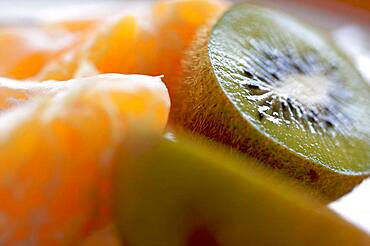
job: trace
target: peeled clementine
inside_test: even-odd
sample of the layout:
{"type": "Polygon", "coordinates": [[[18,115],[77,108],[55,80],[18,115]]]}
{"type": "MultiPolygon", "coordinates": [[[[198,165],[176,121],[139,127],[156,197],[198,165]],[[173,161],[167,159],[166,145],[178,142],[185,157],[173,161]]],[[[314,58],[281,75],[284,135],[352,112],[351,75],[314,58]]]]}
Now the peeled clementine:
{"type": "MultiPolygon", "coordinates": [[[[159,78],[139,75],[115,75],[111,74],[64,82],[60,88],[5,111],[0,115],[0,197],[5,198],[0,201],[0,245],[70,245],[80,241],[93,231],[111,223],[111,177],[114,167],[112,160],[118,147],[124,151],[134,144],[137,148],[149,141],[141,133],[161,134],[165,126],[169,109],[169,99],[167,90],[159,78]]],[[[48,82],[50,86],[59,82],[48,82]]]]}
{"type": "Polygon", "coordinates": [[[176,81],[180,74],[183,55],[193,39],[197,30],[218,15],[226,8],[227,4],[221,0],[162,0],[152,4],[137,4],[142,10],[138,11],[134,4],[127,5],[130,11],[121,11],[119,8],[112,18],[69,19],[53,23],[45,23],[41,26],[23,27],[6,27],[0,29],[0,76],[21,79],[37,78],[39,80],[66,80],[76,77],[111,72],[127,74],[165,75],[165,81],[171,93],[175,88],[176,81]],[[86,64],[89,64],[89,70],[86,74],[86,64]]]}
{"type": "Polygon", "coordinates": [[[26,102],[35,96],[47,94],[52,94],[66,88],[72,82],[63,82],[47,81],[42,83],[36,82],[32,82],[26,81],[28,82],[14,80],[5,78],[0,78],[0,111],[3,110],[8,109],[14,106],[17,106],[26,102]]]}
{"type": "Polygon", "coordinates": [[[104,73],[110,72],[131,74],[164,75],[164,80],[171,94],[175,87],[176,81],[180,75],[182,58],[199,28],[206,24],[221,13],[229,5],[221,0],[163,0],[145,6],[147,11],[129,14],[125,12],[120,18],[116,17],[108,21],[92,34],[87,42],[56,61],[51,66],[47,66],[40,75],[40,79],[67,79],[75,76],[81,64],[87,63],[99,72],[104,73]]]}
{"type": "Polygon", "coordinates": [[[55,58],[61,53],[73,45],[76,41],[76,37],[62,30],[52,30],[36,26],[29,27],[0,27],[0,76],[2,76],[20,79],[28,78],[35,75],[50,61],[55,58]]]}
{"type": "Polygon", "coordinates": [[[140,18],[133,16],[124,16],[109,29],[109,31],[98,35],[95,41],[89,51],[89,58],[96,67],[101,72],[138,73],[153,75],[165,75],[164,80],[171,94],[175,87],[175,82],[180,75],[182,58],[199,28],[206,24],[223,11],[227,5],[225,2],[217,0],[162,0],[154,4],[151,9],[149,16],[144,16],[140,18]]]}
{"type": "Polygon", "coordinates": [[[194,39],[196,34],[200,28],[207,24],[222,13],[228,5],[227,2],[220,0],[180,0],[176,1],[166,0],[162,0],[153,6],[153,18],[157,31],[157,36],[159,47],[159,62],[154,66],[157,66],[160,73],[165,75],[164,80],[168,88],[171,96],[176,89],[176,82],[179,78],[183,59],[185,53],[194,39]]]}

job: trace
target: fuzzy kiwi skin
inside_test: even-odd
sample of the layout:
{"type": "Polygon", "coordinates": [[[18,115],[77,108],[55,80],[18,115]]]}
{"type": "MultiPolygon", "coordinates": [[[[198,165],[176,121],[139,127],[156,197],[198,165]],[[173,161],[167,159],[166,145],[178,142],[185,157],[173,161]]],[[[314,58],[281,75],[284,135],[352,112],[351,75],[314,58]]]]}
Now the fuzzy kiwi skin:
{"type": "Polygon", "coordinates": [[[216,77],[213,71],[208,53],[208,38],[212,29],[210,26],[199,31],[197,38],[188,52],[184,61],[183,72],[183,81],[179,82],[178,89],[172,103],[170,118],[171,122],[175,125],[206,136],[219,142],[223,143],[260,160],[272,168],[277,169],[284,174],[297,180],[305,186],[308,187],[313,194],[320,197],[327,202],[333,201],[349,192],[357,185],[370,175],[357,175],[340,173],[315,163],[289,150],[268,138],[251,125],[232,104],[223,92],[217,81],[216,77]]]}
{"type": "Polygon", "coordinates": [[[201,139],[180,135],[175,142],[163,140],[148,150],[135,155],[122,155],[117,169],[115,183],[115,212],[116,224],[121,237],[128,246],[243,246],[247,245],[262,246],[319,245],[323,246],[332,245],[340,246],[345,245],[360,246],[370,245],[370,236],[345,221],[301,190],[292,188],[294,185],[269,170],[256,166],[257,161],[250,158],[235,157],[220,147],[201,139]]]}

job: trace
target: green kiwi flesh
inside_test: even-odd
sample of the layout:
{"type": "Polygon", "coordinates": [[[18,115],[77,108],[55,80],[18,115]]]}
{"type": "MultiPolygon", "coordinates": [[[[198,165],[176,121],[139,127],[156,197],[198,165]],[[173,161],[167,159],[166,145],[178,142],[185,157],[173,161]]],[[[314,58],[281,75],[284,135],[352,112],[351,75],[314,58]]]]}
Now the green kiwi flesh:
{"type": "Polygon", "coordinates": [[[171,118],[177,124],[232,146],[303,182],[329,201],[337,198],[348,192],[370,174],[370,88],[346,58],[333,45],[330,40],[317,30],[290,17],[272,10],[248,4],[239,4],[228,10],[211,29],[202,30],[189,53],[184,66],[185,79],[181,82],[173,104],[171,118]]]}
{"type": "Polygon", "coordinates": [[[344,245],[369,245],[370,237],[341,218],[301,190],[293,188],[291,184],[270,170],[258,168],[256,160],[236,157],[226,150],[202,140],[179,136],[176,142],[163,140],[147,151],[129,156],[123,155],[120,160],[115,181],[116,192],[115,215],[118,231],[127,246],[209,246],[280,245],[284,246],[297,245],[344,245]]]}

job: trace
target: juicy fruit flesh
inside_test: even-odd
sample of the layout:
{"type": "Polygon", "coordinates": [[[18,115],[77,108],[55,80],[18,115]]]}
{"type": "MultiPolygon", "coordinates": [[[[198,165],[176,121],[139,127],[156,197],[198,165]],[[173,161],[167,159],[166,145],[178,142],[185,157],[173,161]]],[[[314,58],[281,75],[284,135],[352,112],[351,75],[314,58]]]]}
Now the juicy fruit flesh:
{"type": "Polygon", "coordinates": [[[171,94],[176,88],[176,82],[180,75],[182,59],[185,51],[190,45],[199,27],[207,23],[223,11],[228,6],[225,2],[217,0],[187,0],[171,1],[165,0],[151,4],[147,4],[141,9],[134,14],[125,13],[117,18],[103,22],[102,26],[91,35],[90,40],[73,50],[65,57],[61,56],[58,63],[45,67],[38,77],[42,79],[70,79],[76,72],[80,63],[87,61],[97,68],[97,72],[106,73],[142,74],[153,75],[165,75],[164,80],[171,94]]]}
{"type": "Polygon", "coordinates": [[[314,30],[288,17],[273,11],[249,5],[238,5],[230,10],[217,23],[212,31],[209,43],[209,54],[213,70],[222,89],[233,104],[247,121],[266,135],[299,155],[312,160],[338,172],[357,174],[369,173],[370,143],[370,128],[368,123],[370,119],[366,106],[370,104],[370,88],[346,60],[323,38],[314,30]],[[293,96],[295,83],[310,83],[312,87],[319,87],[320,89],[307,88],[297,92],[304,94],[293,96]],[[321,95],[308,95],[320,90],[321,95]],[[297,80],[293,84],[292,79],[297,80]]]}
{"type": "Polygon", "coordinates": [[[122,238],[128,245],[143,246],[158,242],[163,246],[193,246],[270,245],[305,245],[366,245],[370,240],[368,236],[351,226],[331,212],[303,196],[304,192],[299,195],[281,180],[253,166],[257,164],[252,159],[248,165],[221,149],[211,147],[202,140],[203,144],[179,136],[176,142],[164,141],[145,153],[140,153],[130,159],[125,157],[118,166],[116,203],[117,227],[122,238]]]}
{"type": "Polygon", "coordinates": [[[34,76],[45,66],[52,60],[57,57],[66,50],[72,47],[78,40],[77,36],[63,30],[59,29],[50,30],[49,28],[38,26],[33,26],[31,27],[0,27],[0,75],[12,78],[21,79],[28,78],[34,76]]]}
{"type": "Polygon", "coordinates": [[[102,33],[98,34],[93,43],[88,49],[88,60],[97,67],[97,71],[104,72],[129,73],[141,73],[151,75],[164,75],[164,80],[168,88],[171,96],[176,89],[176,82],[180,76],[179,71],[181,71],[181,61],[185,51],[190,45],[198,29],[220,13],[226,8],[227,4],[221,1],[209,0],[190,0],[170,1],[166,0],[164,1],[159,1],[151,7],[145,6],[150,9],[149,14],[138,17],[134,15],[123,16],[119,21],[109,26],[107,31],[102,33]]]}
{"type": "Polygon", "coordinates": [[[36,96],[47,94],[49,95],[55,93],[64,89],[72,85],[70,82],[58,82],[50,81],[41,83],[37,82],[33,82],[27,81],[28,82],[21,81],[11,80],[13,79],[0,78],[0,111],[9,109],[10,108],[24,103],[36,96]]]}
{"type": "MultiPolygon", "coordinates": [[[[24,104],[3,112],[0,117],[0,196],[4,198],[0,204],[0,224],[1,244],[9,245],[24,244],[47,245],[69,245],[80,241],[92,231],[112,222],[111,213],[111,182],[114,165],[113,159],[117,147],[128,148],[132,141],[144,143],[149,140],[140,136],[142,131],[152,134],[161,134],[166,124],[169,107],[169,99],[167,90],[159,78],[137,75],[115,75],[111,74],[93,77],[61,83],[69,85],[57,92],[53,91],[43,96],[35,98],[24,104]]],[[[59,89],[61,82],[46,82],[45,89],[48,90],[52,83],[59,89]]]]}
{"type": "Polygon", "coordinates": [[[160,1],[153,7],[153,17],[156,24],[157,32],[157,36],[159,47],[159,66],[156,64],[152,64],[159,69],[157,71],[164,74],[165,78],[164,80],[172,97],[177,87],[176,82],[181,78],[182,62],[185,52],[190,46],[193,41],[196,34],[200,27],[207,24],[222,13],[229,5],[227,1],[219,0],[182,0],[172,1],[166,0],[164,1],[160,1]]]}

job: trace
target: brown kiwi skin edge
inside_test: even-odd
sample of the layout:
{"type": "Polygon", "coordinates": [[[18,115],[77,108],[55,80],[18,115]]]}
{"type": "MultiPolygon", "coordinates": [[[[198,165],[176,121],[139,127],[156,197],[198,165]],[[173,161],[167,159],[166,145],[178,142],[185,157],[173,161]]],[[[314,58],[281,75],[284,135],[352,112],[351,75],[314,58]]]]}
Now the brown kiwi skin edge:
{"type": "Polygon", "coordinates": [[[170,115],[170,121],[177,127],[186,129],[205,136],[232,147],[253,157],[265,163],[269,166],[294,179],[308,188],[311,194],[322,199],[326,203],[334,201],[350,191],[370,175],[355,175],[340,173],[315,163],[282,146],[265,136],[251,125],[232,104],[219,86],[211,65],[208,48],[208,40],[213,22],[199,31],[197,37],[185,57],[183,65],[183,80],[178,82],[178,88],[175,93],[170,115]]]}

